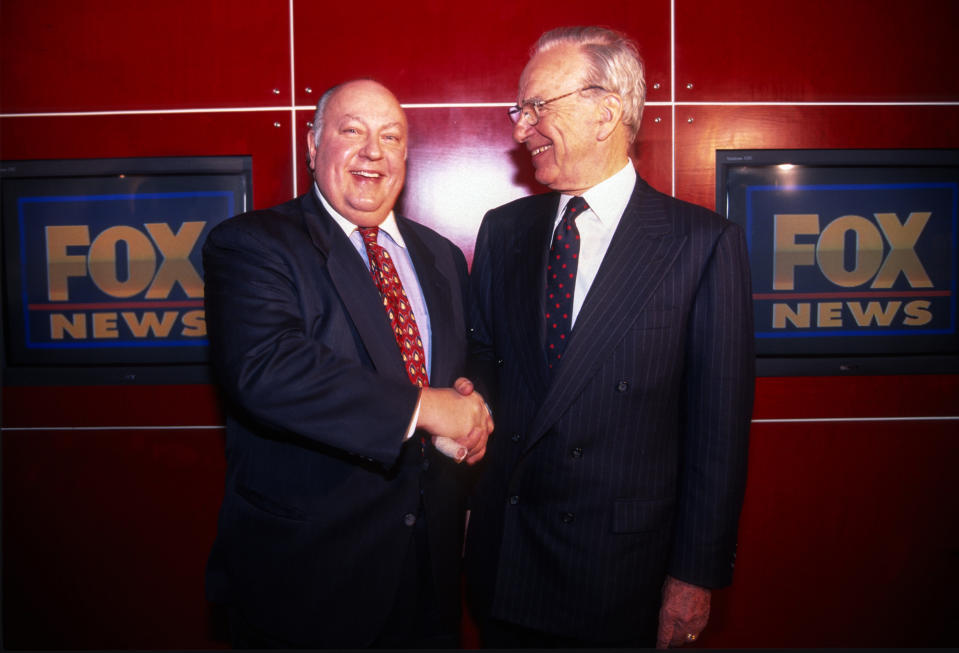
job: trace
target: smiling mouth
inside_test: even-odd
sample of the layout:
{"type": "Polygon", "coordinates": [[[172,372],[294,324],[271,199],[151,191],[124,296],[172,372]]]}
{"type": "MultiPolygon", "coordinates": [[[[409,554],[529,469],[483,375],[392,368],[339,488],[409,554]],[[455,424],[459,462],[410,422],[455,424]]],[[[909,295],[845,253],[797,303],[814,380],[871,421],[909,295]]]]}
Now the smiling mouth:
{"type": "Polygon", "coordinates": [[[352,175],[364,178],[371,179],[376,179],[381,178],[386,176],[384,174],[360,170],[356,171],[351,171],[352,175]]]}
{"type": "Polygon", "coordinates": [[[531,157],[535,157],[551,148],[552,146],[551,144],[547,144],[534,149],[531,152],[531,157]]]}

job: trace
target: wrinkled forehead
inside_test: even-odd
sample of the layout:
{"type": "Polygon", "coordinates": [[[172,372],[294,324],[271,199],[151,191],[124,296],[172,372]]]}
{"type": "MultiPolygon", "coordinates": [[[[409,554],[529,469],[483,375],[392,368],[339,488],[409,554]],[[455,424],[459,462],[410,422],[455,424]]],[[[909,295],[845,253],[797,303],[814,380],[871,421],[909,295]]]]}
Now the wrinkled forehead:
{"type": "Polygon", "coordinates": [[[586,70],[586,60],[579,47],[571,44],[562,44],[533,56],[521,74],[518,92],[520,102],[533,98],[546,99],[569,91],[580,85],[585,78],[586,70]]]}

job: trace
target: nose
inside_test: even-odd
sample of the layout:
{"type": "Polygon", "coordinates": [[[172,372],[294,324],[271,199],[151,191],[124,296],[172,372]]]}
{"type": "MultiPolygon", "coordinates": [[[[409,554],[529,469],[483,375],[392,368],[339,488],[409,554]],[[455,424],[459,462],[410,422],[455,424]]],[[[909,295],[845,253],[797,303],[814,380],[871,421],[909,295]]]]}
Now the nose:
{"type": "Polygon", "coordinates": [[[361,154],[367,158],[372,160],[376,160],[383,157],[379,139],[373,135],[367,136],[367,138],[361,151],[361,154]]]}
{"type": "Polygon", "coordinates": [[[529,125],[525,115],[522,115],[519,120],[515,123],[512,135],[513,139],[518,143],[522,143],[526,141],[534,131],[534,126],[529,125]]]}

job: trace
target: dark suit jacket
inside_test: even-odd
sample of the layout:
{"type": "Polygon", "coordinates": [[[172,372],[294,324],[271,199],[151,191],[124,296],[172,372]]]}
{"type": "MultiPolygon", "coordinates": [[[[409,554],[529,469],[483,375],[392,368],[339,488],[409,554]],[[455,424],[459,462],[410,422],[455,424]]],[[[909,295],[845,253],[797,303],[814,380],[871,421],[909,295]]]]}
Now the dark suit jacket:
{"type": "Polygon", "coordinates": [[[472,499],[467,546],[467,579],[480,618],[485,614],[551,633],[595,641],[625,641],[655,625],[664,575],[713,588],[731,582],[738,519],[744,490],[754,377],[750,279],[743,230],[712,212],[656,192],[640,178],[576,321],[562,362],[550,383],[544,349],[545,259],[560,197],[555,193],[521,199],[488,212],[479,231],[471,276],[473,345],[493,404],[496,429],[491,437],[481,478],[472,499]]]}
{"type": "MultiPolygon", "coordinates": [[[[361,257],[311,192],[283,205],[234,217],[212,231],[204,247],[207,317],[213,366],[228,406],[226,445],[227,477],[217,536],[206,573],[208,598],[234,606],[252,626],[267,635],[302,647],[365,646],[376,636],[395,599],[400,570],[412,536],[422,490],[438,598],[449,619],[458,619],[464,499],[460,469],[427,442],[426,460],[422,459],[418,434],[403,444],[419,392],[409,381],[377,291],[361,257]]],[[[398,217],[432,320],[432,385],[447,386],[464,371],[466,352],[466,261],[459,249],[432,230],[398,217]]]]}

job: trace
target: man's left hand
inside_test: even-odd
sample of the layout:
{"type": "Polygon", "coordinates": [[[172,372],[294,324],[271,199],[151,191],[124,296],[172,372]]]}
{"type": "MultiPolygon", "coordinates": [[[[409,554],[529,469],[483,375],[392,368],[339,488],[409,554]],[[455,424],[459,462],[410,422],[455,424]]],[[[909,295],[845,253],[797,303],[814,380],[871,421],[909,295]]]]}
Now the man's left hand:
{"type": "Polygon", "coordinates": [[[659,617],[657,648],[662,649],[681,646],[695,642],[706,625],[709,617],[711,594],[709,589],[689,584],[668,576],[663,589],[663,599],[659,617]]]}

